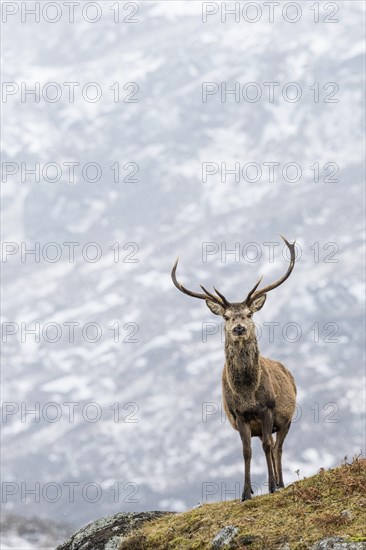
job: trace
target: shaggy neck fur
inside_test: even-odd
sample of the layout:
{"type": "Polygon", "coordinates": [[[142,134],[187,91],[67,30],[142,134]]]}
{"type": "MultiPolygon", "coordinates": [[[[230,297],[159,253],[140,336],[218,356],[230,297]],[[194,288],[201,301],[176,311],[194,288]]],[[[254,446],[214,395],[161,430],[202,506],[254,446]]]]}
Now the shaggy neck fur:
{"type": "Polygon", "coordinates": [[[261,371],[259,359],[259,352],[256,338],[245,341],[243,340],[233,341],[226,338],[225,343],[225,349],[227,372],[230,386],[233,392],[241,395],[253,392],[258,387],[260,379],[261,371]]]}

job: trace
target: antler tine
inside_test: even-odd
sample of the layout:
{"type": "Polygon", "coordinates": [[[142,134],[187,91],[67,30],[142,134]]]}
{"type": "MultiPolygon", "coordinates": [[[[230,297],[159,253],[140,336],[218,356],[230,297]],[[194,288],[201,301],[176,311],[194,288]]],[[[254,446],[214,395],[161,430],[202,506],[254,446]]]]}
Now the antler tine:
{"type": "Polygon", "coordinates": [[[220,305],[226,305],[218,298],[209,292],[201,285],[199,286],[204,290],[205,294],[203,294],[191,291],[183,286],[176,278],[176,273],[179,257],[178,257],[172,269],[171,274],[172,280],[175,286],[182,292],[192,297],[206,300],[210,300],[220,305]]]}
{"type": "Polygon", "coordinates": [[[223,294],[221,294],[214,286],[214,290],[216,293],[221,299],[225,305],[229,306],[229,303],[223,294]]]}
{"type": "Polygon", "coordinates": [[[290,275],[294,267],[295,263],[295,245],[296,241],[290,243],[284,236],[280,235],[283,240],[289,249],[291,257],[289,266],[285,274],[279,279],[273,283],[261,289],[256,291],[257,288],[262,278],[259,281],[256,285],[248,295],[245,302],[249,305],[255,300],[262,296],[268,292],[276,288],[282,284],[290,275]]]}
{"type": "Polygon", "coordinates": [[[207,296],[209,298],[213,300],[217,303],[220,303],[222,306],[222,304],[221,300],[218,300],[218,298],[210,292],[202,285],[200,283],[200,286],[207,296]]]}
{"type": "Polygon", "coordinates": [[[258,281],[248,294],[247,297],[242,303],[250,303],[251,299],[252,296],[258,287],[261,282],[263,278],[263,274],[259,279],[258,281]]]}

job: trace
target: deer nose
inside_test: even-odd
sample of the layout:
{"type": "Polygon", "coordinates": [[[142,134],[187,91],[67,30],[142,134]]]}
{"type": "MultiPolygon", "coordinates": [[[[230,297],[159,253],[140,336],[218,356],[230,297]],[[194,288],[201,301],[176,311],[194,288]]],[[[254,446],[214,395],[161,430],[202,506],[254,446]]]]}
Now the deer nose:
{"type": "Polygon", "coordinates": [[[247,330],[245,326],[239,325],[238,325],[234,327],[233,331],[235,335],[241,335],[245,334],[247,330]]]}

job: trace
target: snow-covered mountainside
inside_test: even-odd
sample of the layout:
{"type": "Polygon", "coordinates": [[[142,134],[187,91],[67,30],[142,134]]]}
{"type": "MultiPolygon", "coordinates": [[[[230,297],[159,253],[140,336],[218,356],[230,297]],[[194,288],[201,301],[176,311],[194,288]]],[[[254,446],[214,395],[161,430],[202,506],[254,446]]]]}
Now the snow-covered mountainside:
{"type": "MultiPolygon", "coordinates": [[[[277,7],[270,22],[269,8],[257,1],[258,15],[242,1],[238,21],[223,12],[223,3],[145,1],[128,4],[102,1],[81,16],[81,6],[75,6],[74,23],[68,21],[70,7],[61,2],[37,21],[19,9],[2,24],[5,77],[3,155],[3,348],[3,498],[8,512],[61,520],[79,527],[83,522],[120,511],[167,509],[181,511],[202,501],[238,497],[242,480],[242,453],[239,435],[226,423],[221,410],[221,373],[224,357],[221,323],[201,302],[180,294],[171,283],[170,270],[179,253],[178,277],[190,288],[217,286],[232,302],[243,299],[261,273],[269,283],[288,268],[278,233],[298,242],[298,260],[291,278],[270,295],[257,318],[261,354],[280,360],[293,372],[298,386],[298,411],[284,448],[285,481],[338,464],[347,453],[364,451],[363,280],[363,66],[362,1],[299,3],[301,14],[277,7]]],[[[253,475],[257,492],[266,492],[265,459],[258,441],[254,446],[253,475]]]]}
{"type": "Polygon", "coordinates": [[[1,519],[1,550],[7,550],[11,549],[18,550],[26,550],[31,549],[38,550],[42,548],[52,548],[59,542],[63,541],[72,532],[68,526],[53,521],[48,518],[41,519],[37,517],[27,518],[13,514],[3,513],[1,519]]]}

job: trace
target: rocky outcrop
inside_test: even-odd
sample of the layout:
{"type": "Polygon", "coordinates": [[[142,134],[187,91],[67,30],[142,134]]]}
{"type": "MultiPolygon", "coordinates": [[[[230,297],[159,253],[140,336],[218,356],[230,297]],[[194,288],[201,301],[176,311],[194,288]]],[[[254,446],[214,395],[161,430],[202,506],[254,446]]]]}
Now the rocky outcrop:
{"type": "Polygon", "coordinates": [[[238,528],[234,526],[226,526],[221,530],[217,533],[212,542],[212,550],[218,550],[225,547],[227,548],[235,537],[238,532],[238,528]]]}
{"type": "Polygon", "coordinates": [[[321,540],[312,546],[311,550],[366,550],[366,542],[349,542],[340,537],[332,537],[321,540]]]}
{"type": "Polygon", "coordinates": [[[115,515],[102,518],[90,523],[78,531],[62,545],[58,546],[56,550],[117,550],[122,539],[134,530],[139,528],[144,522],[153,520],[171,512],[151,511],[152,512],[130,513],[119,513],[115,515]]]}

